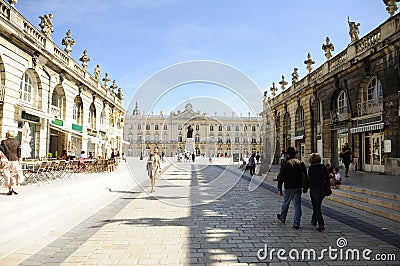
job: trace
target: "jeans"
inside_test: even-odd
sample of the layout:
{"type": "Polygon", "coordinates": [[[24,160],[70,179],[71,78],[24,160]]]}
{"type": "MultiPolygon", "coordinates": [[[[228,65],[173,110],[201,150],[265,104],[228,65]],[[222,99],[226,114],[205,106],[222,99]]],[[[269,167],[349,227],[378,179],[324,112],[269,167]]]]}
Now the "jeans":
{"type": "Polygon", "coordinates": [[[292,189],[285,189],[283,192],[284,200],[283,204],[281,208],[281,218],[283,222],[285,222],[290,203],[293,198],[295,211],[293,222],[293,225],[300,226],[300,221],[302,213],[301,208],[301,189],[299,188],[296,188],[292,189]]]}
{"type": "Polygon", "coordinates": [[[323,218],[321,208],[323,198],[324,200],[325,195],[320,191],[310,191],[310,196],[313,208],[312,220],[315,221],[317,221],[319,226],[324,226],[324,220],[323,218]]]}

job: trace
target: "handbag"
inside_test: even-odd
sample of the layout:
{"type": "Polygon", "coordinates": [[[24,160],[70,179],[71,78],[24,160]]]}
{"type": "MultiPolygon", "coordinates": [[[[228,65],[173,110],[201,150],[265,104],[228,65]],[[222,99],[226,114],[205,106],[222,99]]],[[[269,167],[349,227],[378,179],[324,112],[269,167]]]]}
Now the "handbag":
{"type": "Polygon", "coordinates": [[[326,196],[330,196],[332,194],[331,185],[332,184],[328,183],[326,185],[326,189],[325,194],[326,196]]]}
{"type": "Polygon", "coordinates": [[[10,166],[10,163],[5,155],[1,150],[0,153],[0,169],[7,168],[10,166]]]}

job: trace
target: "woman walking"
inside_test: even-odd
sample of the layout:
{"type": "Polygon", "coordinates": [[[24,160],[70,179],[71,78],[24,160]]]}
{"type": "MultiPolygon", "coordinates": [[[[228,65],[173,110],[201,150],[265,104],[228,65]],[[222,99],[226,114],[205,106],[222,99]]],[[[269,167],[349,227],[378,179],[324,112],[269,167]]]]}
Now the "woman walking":
{"type": "Polygon", "coordinates": [[[329,185],[330,180],[327,169],[321,162],[321,157],[318,153],[314,153],[310,155],[309,161],[310,165],[308,173],[309,182],[310,190],[310,196],[313,208],[313,211],[311,223],[314,225],[318,225],[317,231],[321,232],[321,231],[325,230],[321,207],[323,199],[326,195],[326,187],[328,183],[329,185]]]}
{"type": "Polygon", "coordinates": [[[146,166],[146,170],[148,175],[151,180],[151,193],[154,192],[155,180],[155,157],[153,153],[150,153],[149,157],[148,158],[146,166]]]}

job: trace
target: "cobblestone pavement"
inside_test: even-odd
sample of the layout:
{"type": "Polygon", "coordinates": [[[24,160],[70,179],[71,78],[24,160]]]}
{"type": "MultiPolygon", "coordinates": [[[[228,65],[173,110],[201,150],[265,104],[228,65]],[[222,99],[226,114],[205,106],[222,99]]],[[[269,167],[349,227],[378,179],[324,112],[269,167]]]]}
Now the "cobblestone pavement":
{"type": "Polygon", "coordinates": [[[131,170],[140,186],[134,183],[126,168],[122,167],[115,173],[99,175],[78,175],[77,179],[48,185],[20,187],[20,195],[8,197],[1,195],[0,207],[4,216],[0,224],[0,265],[216,265],[250,265],[259,263],[277,265],[366,265],[399,264],[400,248],[399,223],[325,200],[323,212],[327,230],[321,234],[310,224],[311,206],[308,193],[303,195],[303,215],[300,230],[292,228],[293,209],[291,205],[286,225],[275,219],[282,199],[276,195],[275,182],[267,178],[262,185],[252,192],[248,190],[250,178],[247,173],[242,176],[236,165],[225,166],[229,161],[219,158],[209,165],[206,159],[199,158],[195,163],[176,163],[172,161],[157,180],[155,193],[149,194],[149,181],[144,174],[144,162],[133,158],[131,170]],[[379,254],[387,256],[396,255],[396,261],[365,260],[361,255],[364,250],[364,256],[372,258],[379,254]],[[346,256],[350,258],[360,251],[360,260],[346,260],[346,256]],[[267,249],[267,257],[260,261],[263,255],[267,249]],[[299,260],[291,259],[299,253],[299,260]]]}

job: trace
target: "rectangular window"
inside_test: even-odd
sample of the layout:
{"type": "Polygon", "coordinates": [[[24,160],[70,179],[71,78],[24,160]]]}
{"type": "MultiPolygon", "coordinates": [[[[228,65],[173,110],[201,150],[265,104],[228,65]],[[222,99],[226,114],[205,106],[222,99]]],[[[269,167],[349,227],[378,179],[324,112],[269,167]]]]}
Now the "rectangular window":
{"type": "Polygon", "coordinates": [[[231,131],[231,128],[228,124],[227,129],[227,131],[231,131]]]}
{"type": "Polygon", "coordinates": [[[235,126],[235,131],[239,131],[239,126],[235,126]]]}
{"type": "Polygon", "coordinates": [[[165,129],[163,130],[167,130],[168,128],[167,124],[164,124],[163,128],[165,129]]]}

